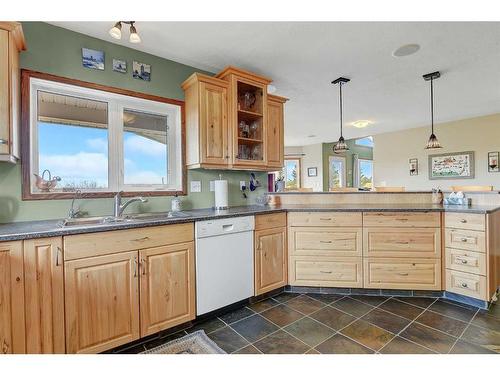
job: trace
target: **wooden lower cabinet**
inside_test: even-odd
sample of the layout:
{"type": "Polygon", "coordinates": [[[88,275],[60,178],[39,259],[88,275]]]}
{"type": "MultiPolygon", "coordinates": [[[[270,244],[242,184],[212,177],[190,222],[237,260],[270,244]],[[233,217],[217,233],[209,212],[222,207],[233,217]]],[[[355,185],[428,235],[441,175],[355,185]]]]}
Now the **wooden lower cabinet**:
{"type": "Polygon", "coordinates": [[[333,287],[361,288],[363,286],[362,257],[328,257],[296,256],[291,256],[289,262],[289,284],[293,286],[333,287]]]}
{"type": "Polygon", "coordinates": [[[65,263],[65,303],[66,325],[66,348],[68,353],[97,353],[140,338],[139,313],[139,284],[138,251],[127,252],[69,261],[65,263]]]}
{"type": "Polygon", "coordinates": [[[488,300],[487,287],[487,278],[484,276],[467,273],[449,269],[446,269],[446,290],[455,293],[471,297],[482,300],[488,300]]]}
{"type": "Polygon", "coordinates": [[[428,290],[441,290],[441,259],[405,258],[364,258],[364,287],[378,289],[405,289],[428,290]]]}
{"type": "Polygon", "coordinates": [[[26,335],[26,350],[27,354],[65,353],[64,301],[63,258],[61,237],[25,240],[24,243],[25,293],[26,335]]]}
{"type": "Polygon", "coordinates": [[[194,242],[184,243],[139,250],[140,262],[140,306],[141,336],[146,336],[191,320],[195,318],[194,242]]]}
{"type": "Polygon", "coordinates": [[[21,241],[7,242],[0,243],[0,354],[25,353],[25,332],[24,309],[24,288],[23,265],[23,249],[21,241]]]}
{"type": "Polygon", "coordinates": [[[287,285],[287,270],[286,231],[286,227],[277,227],[279,228],[263,229],[255,231],[255,295],[259,295],[283,286],[287,285]]]}

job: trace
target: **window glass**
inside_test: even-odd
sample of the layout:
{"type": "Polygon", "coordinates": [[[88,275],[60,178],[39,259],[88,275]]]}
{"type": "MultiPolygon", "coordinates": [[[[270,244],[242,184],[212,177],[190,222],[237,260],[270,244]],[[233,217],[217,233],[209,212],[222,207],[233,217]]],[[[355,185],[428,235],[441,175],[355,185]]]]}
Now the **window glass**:
{"type": "Polygon", "coordinates": [[[45,180],[49,180],[49,172],[51,178],[60,177],[55,190],[68,190],[83,189],[87,190],[104,189],[108,187],[108,108],[107,103],[88,99],[39,91],[37,97],[37,130],[38,140],[37,144],[38,156],[37,160],[38,164],[37,170],[39,176],[43,176],[45,180]]]}
{"type": "Polygon", "coordinates": [[[366,137],[358,139],[355,140],[355,144],[358,145],[373,148],[374,146],[373,137],[371,136],[367,137],[366,137]]]}
{"type": "Polygon", "coordinates": [[[300,188],[300,159],[286,159],[285,162],[284,172],[285,178],[285,189],[292,190],[300,188]]]}
{"type": "Polygon", "coordinates": [[[358,187],[363,188],[371,189],[373,186],[373,161],[369,160],[359,159],[358,162],[358,187]]]}
{"type": "Polygon", "coordinates": [[[123,113],[124,139],[124,183],[138,185],[164,185],[168,183],[168,169],[167,131],[168,127],[167,122],[167,116],[125,109],[123,113]]]}
{"type": "Polygon", "coordinates": [[[329,189],[334,188],[345,187],[345,158],[330,156],[329,159],[329,189]]]}

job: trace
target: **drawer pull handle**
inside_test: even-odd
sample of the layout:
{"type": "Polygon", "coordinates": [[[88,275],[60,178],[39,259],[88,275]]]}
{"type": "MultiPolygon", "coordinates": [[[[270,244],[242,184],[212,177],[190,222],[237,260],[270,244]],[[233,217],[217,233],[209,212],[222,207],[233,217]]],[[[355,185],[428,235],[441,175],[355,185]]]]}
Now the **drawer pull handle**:
{"type": "Polygon", "coordinates": [[[333,272],[331,271],[322,271],[321,269],[320,273],[326,274],[330,274],[333,272]]]}
{"type": "Polygon", "coordinates": [[[142,275],[146,275],[146,269],[147,263],[146,259],[142,258],[141,263],[142,271],[142,275]]]}
{"type": "Polygon", "coordinates": [[[466,283],[461,283],[461,287],[466,288],[468,288],[468,284],[466,283]]]}
{"type": "Polygon", "coordinates": [[[462,264],[466,264],[469,262],[465,259],[460,259],[460,260],[462,264]]]}
{"type": "Polygon", "coordinates": [[[320,218],[320,220],[325,221],[330,221],[333,219],[331,218],[320,218]]]}
{"type": "Polygon", "coordinates": [[[328,241],[320,240],[320,243],[332,243],[332,241],[328,241]]]}
{"type": "Polygon", "coordinates": [[[465,219],[461,219],[460,222],[463,223],[467,223],[467,220],[465,219]]]}
{"type": "Polygon", "coordinates": [[[468,239],[466,238],[462,238],[461,241],[464,242],[468,242],[468,239]]]}
{"type": "Polygon", "coordinates": [[[397,244],[409,244],[409,241],[396,241],[397,244]]]}
{"type": "Polygon", "coordinates": [[[138,239],[132,239],[132,241],[137,242],[141,242],[146,241],[150,239],[148,236],[144,236],[146,237],[136,238],[138,239]]]}
{"type": "Polygon", "coordinates": [[[410,274],[401,272],[397,274],[401,275],[399,276],[407,276],[410,274]]]}
{"type": "Polygon", "coordinates": [[[56,267],[57,267],[61,264],[60,261],[60,254],[62,254],[62,250],[61,247],[57,246],[56,253],[56,267]]]}
{"type": "Polygon", "coordinates": [[[8,141],[4,139],[0,139],[0,145],[7,145],[8,143],[8,141]]]}
{"type": "Polygon", "coordinates": [[[407,221],[410,219],[406,218],[396,218],[396,220],[403,221],[407,221]]]}
{"type": "Polygon", "coordinates": [[[138,273],[138,262],[137,258],[134,258],[134,278],[136,278],[138,273]]]}

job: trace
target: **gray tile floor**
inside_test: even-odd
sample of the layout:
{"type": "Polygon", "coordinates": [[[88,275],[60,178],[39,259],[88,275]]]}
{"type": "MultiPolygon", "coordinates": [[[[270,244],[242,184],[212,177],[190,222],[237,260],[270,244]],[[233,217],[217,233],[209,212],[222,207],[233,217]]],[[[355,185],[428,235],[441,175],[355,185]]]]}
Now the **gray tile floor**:
{"type": "Polygon", "coordinates": [[[437,298],[411,297],[353,296],[285,293],[254,304],[248,305],[168,336],[159,337],[148,342],[124,349],[119,353],[138,353],[200,329],[204,330],[212,340],[228,353],[243,354],[275,353],[290,354],[378,353],[385,354],[487,353],[491,354],[500,353],[500,305],[495,305],[487,312],[471,307],[437,298]]]}

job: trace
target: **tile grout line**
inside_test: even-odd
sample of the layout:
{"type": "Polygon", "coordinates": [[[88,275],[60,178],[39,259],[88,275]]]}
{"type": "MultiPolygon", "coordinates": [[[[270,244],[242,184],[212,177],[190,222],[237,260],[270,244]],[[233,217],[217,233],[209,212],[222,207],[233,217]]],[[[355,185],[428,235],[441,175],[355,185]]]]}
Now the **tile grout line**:
{"type": "Polygon", "coordinates": [[[451,347],[448,352],[449,355],[454,348],[458,342],[462,337],[463,335],[472,323],[473,319],[476,317],[479,312],[479,309],[478,309],[464,329],[460,335],[455,341],[451,347]]]}

